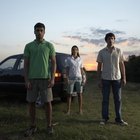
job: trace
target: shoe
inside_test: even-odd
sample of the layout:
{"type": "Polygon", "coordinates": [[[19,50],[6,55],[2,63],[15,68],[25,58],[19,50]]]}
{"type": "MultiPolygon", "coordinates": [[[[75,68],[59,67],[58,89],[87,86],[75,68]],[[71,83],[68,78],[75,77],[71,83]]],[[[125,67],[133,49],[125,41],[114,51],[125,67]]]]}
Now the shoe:
{"type": "Polygon", "coordinates": [[[107,120],[103,119],[100,121],[100,125],[105,125],[107,122],[107,120]]]}
{"type": "Polygon", "coordinates": [[[31,136],[37,131],[37,127],[36,126],[32,126],[26,130],[24,136],[27,137],[31,136]]]}
{"type": "Polygon", "coordinates": [[[128,124],[128,123],[122,120],[120,121],[116,121],[116,124],[124,126],[127,126],[128,124]]]}
{"type": "Polygon", "coordinates": [[[52,135],[54,132],[54,131],[52,126],[48,126],[47,130],[48,134],[52,135]]]}

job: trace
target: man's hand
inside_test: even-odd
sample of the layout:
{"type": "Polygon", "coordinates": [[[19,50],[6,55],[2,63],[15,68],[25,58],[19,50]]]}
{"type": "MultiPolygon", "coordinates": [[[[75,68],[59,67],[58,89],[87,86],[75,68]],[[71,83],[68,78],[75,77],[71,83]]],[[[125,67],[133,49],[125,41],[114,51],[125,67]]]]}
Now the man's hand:
{"type": "Polygon", "coordinates": [[[30,81],[26,81],[25,84],[26,88],[29,90],[33,89],[32,88],[32,86],[30,82],[30,81]]]}
{"type": "Polygon", "coordinates": [[[98,82],[98,87],[101,88],[102,88],[102,81],[100,79],[98,82]]]}
{"type": "Polygon", "coordinates": [[[55,82],[54,83],[54,79],[52,79],[48,81],[48,88],[52,88],[53,87],[55,82]]]}
{"type": "Polygon", "coordinates": [[[123,86],[127,85],[126,84],[126,78],[123,78],[122,81],[123,86]]]}

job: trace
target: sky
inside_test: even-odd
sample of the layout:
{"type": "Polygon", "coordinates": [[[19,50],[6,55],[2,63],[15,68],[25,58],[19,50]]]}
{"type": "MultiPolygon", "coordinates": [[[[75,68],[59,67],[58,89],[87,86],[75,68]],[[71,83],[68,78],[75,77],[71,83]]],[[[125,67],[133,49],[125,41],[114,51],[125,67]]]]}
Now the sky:
{"type": "Polygon", "coordinates": [[[106,33],[111,32],[115,34],[116,38],[115,46],[122,50],[126,59],[131,55],[140,55],[140,17],[139,19],[140,11],[140,0],[0,0],[0,31],[1,29],[0,38],[0,61],[1,61],[8,56],[15,54],[23,53],[25,45],[35,39],[34,32],[34,26],[37,22],[41,22],[45,24],[46,28],[46,32],[44,38],[49,41],[54,45],[56,51],[71,54],[71,47],[76,44],[79,48],[80,55],[83,61],[84,67],[88,70],[96,70],[97,63],[96,62],[97,55],[99,51],[106,46],[104,39],[106,33]]]}

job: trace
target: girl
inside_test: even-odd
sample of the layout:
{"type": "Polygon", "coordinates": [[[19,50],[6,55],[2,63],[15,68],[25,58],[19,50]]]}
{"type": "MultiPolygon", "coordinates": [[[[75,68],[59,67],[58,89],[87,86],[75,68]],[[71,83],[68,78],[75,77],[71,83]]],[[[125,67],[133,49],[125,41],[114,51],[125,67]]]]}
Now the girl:
{"type": "Polygon", "coordinates": [[[83,114],[82,105],[82,98],[83,86],[86,80],[85,77],[83,69],[83,66],[82,61],[79,54],[79,50],[77,46],[73,46],[71,49],[71,56],[66,59],[66,72],[68,85],[68,89],[67,104],[67,112],[68,116],[70,113],[71,101],[72,93],[73,93],[75,89],[76,91],[78,96],[79,110],[79,114],[83,114]]]}

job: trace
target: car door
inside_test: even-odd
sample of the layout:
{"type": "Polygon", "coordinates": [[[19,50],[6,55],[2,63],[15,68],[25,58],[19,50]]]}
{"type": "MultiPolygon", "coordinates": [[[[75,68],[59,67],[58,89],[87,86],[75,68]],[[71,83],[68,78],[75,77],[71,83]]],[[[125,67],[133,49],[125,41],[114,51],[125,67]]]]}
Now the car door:
{"type": "Polygon", "coordinates": [[[14,57],[9,57],[5,59],[5,60],[0,63],[0,86],[1,88],[5,88],[6,90],[9,89],[10,85],[10,84],[13,80],[13,77],[12,76],[14,72],[17,60],[17,57],[13,56],[14,57]]]}
{"type": "Polygon", "coordinates": [[[13,75],[14,76],[13,80],[14,78],[13,83],[15,86],[17,91],[20,92],[24,92],[25,94],[26,91],[24,79],[24,62],[23,55],[20,55],[16,64],[15,69],[13,75]]]}

